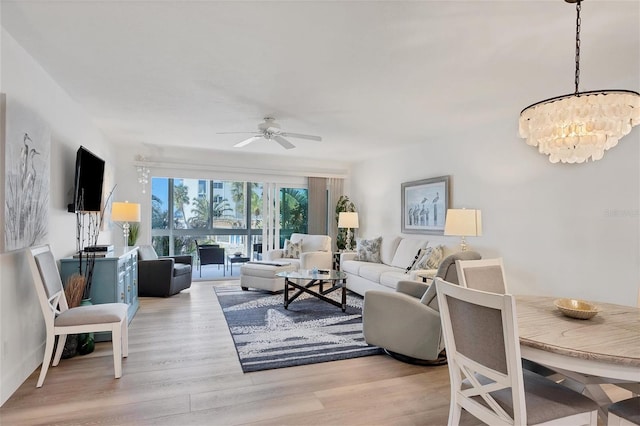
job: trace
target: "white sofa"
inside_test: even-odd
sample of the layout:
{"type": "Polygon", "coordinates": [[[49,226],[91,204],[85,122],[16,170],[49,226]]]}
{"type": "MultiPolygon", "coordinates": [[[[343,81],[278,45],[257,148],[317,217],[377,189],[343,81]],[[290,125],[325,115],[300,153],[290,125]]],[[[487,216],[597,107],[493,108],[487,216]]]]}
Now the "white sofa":
{"type": "Polygon", "coordinates": [[[295,269],[312,269],[316,267],[319,269],[332,269],[331,237],[324,235],[318,235],[293,233],[290,238],[290,242],[297,243],[302,240],[301,254],[299,258],[284,258],[284,249],[276,249],[268,251],[262,255],[265,262],[287,262],[296,267],[295,269]]]}
{"type": "MultiPolygon", "coordinates": [[[[382,236],[380,255],[381,263],[375,263],[356,260],[356,252],[345,252],[340,255],[340,270],[347,274],[347,288],[362,295],[369,290],[381,290],[395,292],[398,281],[423,281],[417,274],[427,274],[434,277],[438,269],[406,271],[408,267],[412,264],[419,250],[431,246],[435,248],[436,244],[431,244],[427,239],[413,238],[406,238],[398,236],[382,236]]],[[[442,245],[442,260],[452,252],[442,245]]]]}

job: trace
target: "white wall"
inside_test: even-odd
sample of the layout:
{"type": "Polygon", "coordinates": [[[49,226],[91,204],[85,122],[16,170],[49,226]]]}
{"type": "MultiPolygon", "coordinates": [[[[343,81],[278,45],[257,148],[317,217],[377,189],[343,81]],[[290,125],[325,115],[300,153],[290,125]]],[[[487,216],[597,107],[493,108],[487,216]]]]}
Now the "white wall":
{"type": "MultiPolygon", "coordinates": [[[[84,110],[66,94],[29,54],[24,51],[3,28],[1,38],[1,70],[0,91],[6,94],[7,108],[13,103],[19,103],[41,117],[51,128],[51,156],[49,233],[48,240],[57,259],[68,256],[75,252],[75,215],[66,212],[66,205],[71,203],[76,151],[82,144],[106,161],[105,188],[114,182],[112,150],[84,110]]],[[[0,254],[0,404],[4,402],[42,361],[44,346],[44,323],[27,265],[24,250],[0,254]]],[[[112,234],[103,232],[99,240],[105,244],[110,241],[112,234]]],[[[4,171],[0,176],[0,185],[4,186],[4,171]]]]}
{"type": "MultiPolygon", "coordinates": [[[[640,126],[636,127],[599,161],[581,165],[553,164],[517,136],[517,108],[512,117],[498,122],[484,123],[452,129],[447,140],[429,140],[411,149],[355,165],[352,172],[351,197],[360,212],[360,237],[372,237],[382,234],[401,234],[400,185],[404,182],[445,175],[451,175],[451,208],[481,208],[483,217],[483,237],[467,238],[472,250],[477,250],[485,257],[503,256],[509,287],[512,293],[571,297],[636,306],[640,282],[640,126]]],[[[459,242],[459,238],[438,236],[430,239],[454,246],[459,242]]]]}

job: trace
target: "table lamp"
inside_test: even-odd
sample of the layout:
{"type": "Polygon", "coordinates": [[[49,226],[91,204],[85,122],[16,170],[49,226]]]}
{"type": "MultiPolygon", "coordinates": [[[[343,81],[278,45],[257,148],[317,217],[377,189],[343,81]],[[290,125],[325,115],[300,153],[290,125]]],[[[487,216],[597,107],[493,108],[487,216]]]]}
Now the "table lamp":
{"type": "Polygon", "coordinates": [[[122,202],[112,202],[112,208],[111,219],[115,222],[122,222],[122,227],[124,235],[124,246],[127,247],[130,227],[129,222],[141,222],[141,211],[140,204],[136,203],[122,202]]]}
{"type": "Polygon", "coordinates": [[[481,236],[482,232],[481,211],[474,209],[448,209],[447,212],[444,231],[444,235],[461,236],[461,251],[467,251],[467,246],[465,237],[470,236],[481,236]]]}
{"type": "Polygon", "coordinates": [[[340,212],[338,220],[338,228],[347,229],[346,236],[346,241],[345,250],[353,250],[352,241],[352,234],[351,229],[355,229],[359,228],[359,221],[357,212],[340,212]]]}

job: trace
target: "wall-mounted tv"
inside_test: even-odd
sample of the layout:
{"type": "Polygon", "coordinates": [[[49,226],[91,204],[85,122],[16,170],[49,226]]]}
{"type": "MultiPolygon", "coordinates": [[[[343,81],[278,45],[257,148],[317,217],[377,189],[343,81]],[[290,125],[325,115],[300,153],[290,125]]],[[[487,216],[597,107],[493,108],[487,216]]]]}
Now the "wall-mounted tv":
{"type": "Polygon", "coordinates": [[[102,193],[105,162],[82,146],[78,150],[76,155],[74,189],[74,198],[72,203],[68,205],[68,212],[74,212],[84,211],[87,212],[96,212],[101,211],[102,205],[102,193]]]}

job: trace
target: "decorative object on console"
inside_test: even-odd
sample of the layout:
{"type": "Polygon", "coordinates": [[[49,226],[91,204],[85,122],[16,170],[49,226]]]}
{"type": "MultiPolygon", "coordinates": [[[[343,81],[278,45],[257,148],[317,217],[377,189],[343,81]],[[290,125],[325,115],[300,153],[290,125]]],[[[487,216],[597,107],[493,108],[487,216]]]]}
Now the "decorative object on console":
{"type": "Polygon", "coordinates": [[[461,250],[466,252],[467,248],[465,237],[470,236],[481,236],[482,232],[481,211],[474,209],[449,209],[447,211],[446,222],[444,231],[444,235],[455,236],[461,236],[461,250]]]}
{"type": "Polygon", "coordinates": [[[359,220],[357,212],[340,212],[338,220],[338,229],[346,229],[346,238],[345,249],[349,251],[353,250],[353,232],[350,230],[359,228],[359,220]]]}
{"type": "Polygon", "coordinates": [[[581,21],[580,15],[581,7],[581,0],[564,0],[570,3],[576,3],[577,17],[576,21],[575,92],[541,101],[527,107],[520,113],[519,126],[520,136],[526,139],[527,145],[538,146],[540,153],[548,155],[551,163],[582,163],[590,159],[594,161],[602,158],[605,151],[617,145],[619,139],[628,134],[633,126],[640,124],[640,93],[628,90],[600,90],[579,92],[580,31],[581,21]]]}
{"type": "Polygon", "coordinates": [[[449,205],[449,175],[439,177],[403,183],[401,185],[402,215],[402,224],[401,229],[403,233],[413,233],[443,235],[445,224],[445,217],[447,209],[449,205]]]}
{"type": "Polygon", "coordinates": [[[113,202],[112,207],[112,220],[116,222],[122,222],[122,226],[124,237],[124,243],[125,247],[128,246],[129,238],[130,222],[140,222],[141,218],[140,204],[136,203],[122,202],[113,202]]]}

